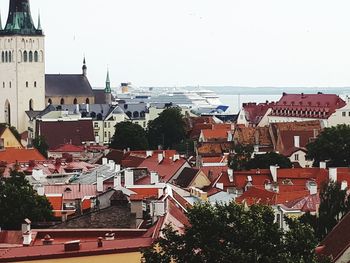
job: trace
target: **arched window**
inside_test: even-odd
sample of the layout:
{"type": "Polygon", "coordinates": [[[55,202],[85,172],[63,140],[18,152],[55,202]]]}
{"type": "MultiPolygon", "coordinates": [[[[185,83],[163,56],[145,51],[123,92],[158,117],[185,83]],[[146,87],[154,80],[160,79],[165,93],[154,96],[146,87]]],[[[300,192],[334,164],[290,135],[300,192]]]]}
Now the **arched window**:
{"type": "Polygon", "coordinates": [[[63,98],[61,98],[60,103],[62,106],[65,102],[63,98]]]}
{"type": "Polygon", "coordinates": [[[12,52],[10,50],[9,55],[9,62],[12,62],[12,52]]]}
{"type": "Polygon", "coordinates": [[[4,64],[5,60],[5,53],[3,50],[1,56],[1,60],[4,64]]]}
{"type": "Polygon", "coordinates": [[[23,61],[26,62],[28,61],[28,55],[27,51],[24,51],[23,54],[23,61]]]}
{"type": "Polygon", "coordinates": [[[126,114],[130,119],[132,117],[132,113],[129,111],[127,111],[126,114]]]}
{"type": "Polygon", "coordinates": [[[40,51],[40,62],[44,62],[44,55],[43,51],[40,51]]]}
{"type": "Polygon", "coordinates": [[[73,102],[73,104],[77,104],[77,99],[75,98],[73,102]]]}
{"type": "Polygon", "coordinates": [[[91,118],[96,118],[96,113],[95,112],[91,112],[90,115],[91,118]]]}
{"type": "Polygon", "coordinates": [[[48,101],[48,104],[51,105],[52,103],[51,97],[48,101]]]}
{"type": "Polygon", "coordinates": [[[140,113],[140,117],[143,118],[145,117],[145,111],[141,111],[140,113]]]}
{"type": "Polygon", "coordinates": [[[18,58],[19,62],[23,62],[23,58],[22,51],[19,51],[18,56],[20,57],[18,58]]]}
{"type": "Polygon", "coordinates": [[[139,112],[135,111],[134,110],[133,115],[134,118],[138,118],[139,116],[139,112]]]}
{"type": "Polygon", "coordinates": [[[86,98],[86,104],[90,104],[90,102],[89,98],[86,98]]]}
{"type": "Polygon", "coordinates": [[[9,88],[13,87],[12,86],[11,80],[9,83],[9,88]]]}
{"type": "Polygon", "coordinates": [[[5,55],[5,62],[8,62],[8,52],[6,50],[5,55]]]}
{"type": "Polygon", "coordinates": [[[36,50],[34,53],[34,61],[37,62],[38,62],[39,58],[38,60],[38,53],[36,50]]]}
{"type": "Polygon", "coordinates": [[[34,82],[34,86],[36,89],[37,85],[37,82],[35,80],[34,82]]]}
{"type": "Polygon", "coordinates": [[[26,88],[30,87],[29,86],[28,80],[26,83],[26,88]]]}
{"type": "Polygon", "coordinates": [[[5,117],[5,121],[7,124],[11,125],[11,113],[10,104],[8,100],[6,100],[5,105],[4,115],[5,117]]]}
{"type": "Polygon", "coordinates": [[[33,53],[31,50],[29,53],[29,62],[33,62],[33,53]]]}
{"type": "Polygon", "coordinates": [[[34,110],[34,105],[32,104],[34,104],[32,99],[30,99],[29,104],[29,110],[32,111],[34,110]]]}

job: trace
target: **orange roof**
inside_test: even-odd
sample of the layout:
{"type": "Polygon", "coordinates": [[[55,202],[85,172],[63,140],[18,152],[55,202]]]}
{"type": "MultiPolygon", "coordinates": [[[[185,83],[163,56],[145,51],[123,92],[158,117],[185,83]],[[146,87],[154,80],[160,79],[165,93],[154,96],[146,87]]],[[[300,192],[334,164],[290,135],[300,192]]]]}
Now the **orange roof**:
{"type": "Polygon", "coordinates": [[[209,129],[205,129],[201,131],[205,139],[227,139],[229,130],[225,129],[217,129],[213,130],[209,129]]]}
{"type": "Polygon", "coordinates": [[[158,198],[158,188],[130,188],[128,189],[136,193],[136,195],[131,195],[130,198],[132,200],[141,200],[151,198],[158,198]]]}
{"type": "Polygon", "coordinates": [[[54,211],[55,210],[62,210],[63,199],[63,195],[61,194],[57,194],[53,195],[47,194],[46,196],[50,203],[54,211]]]}
{"type": "Polygon", "coordinates": [[[56,148],[52,150],[49,151],[51,152],[83,152],[84,150],[85,149],[81,146],[78,146],[70,144],[64,144],[60,145],[56,148]]]}
{"type": "Polygon", "coordinates": [[[82,203],[82,210],[86,210],[91,208],[91,199],[84,199],[82,203]]]}
{"type": "Polygon", "coordinates": [[[1,151],[0,152],[0,160],[8,163],[12,163],[19,162],[26,163],[32,160],[37,161],[45,161],[46,159],[36,148],[28,149],[7,148],[6,148],[5,150],[1,151]]]}

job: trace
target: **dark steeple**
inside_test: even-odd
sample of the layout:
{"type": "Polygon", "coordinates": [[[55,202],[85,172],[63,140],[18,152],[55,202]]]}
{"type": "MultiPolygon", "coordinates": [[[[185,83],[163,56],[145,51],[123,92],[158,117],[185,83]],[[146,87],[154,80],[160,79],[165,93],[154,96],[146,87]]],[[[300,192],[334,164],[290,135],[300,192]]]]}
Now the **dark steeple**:
{"type": "Polygon", "coordinates": [[[29,0],[10,0],[10,4],[8,17],[7,22],[4,29],[0,31],[0,35],[44,35],[40,28],[36,29],[31,16],[29,0]]]}
{"type": "Polygon", "coordinates": [[[109,70],[107,70],[107,72],[106,83],[104,92],[107,93],[111,93],[110,80],[109,74],[109,70]]]}
{"type": "Polygon", "coordinates": [[[87,69],[85,56],[84,55],[82,70],[84,76],[88,75],[87,74],[87,69]]]}

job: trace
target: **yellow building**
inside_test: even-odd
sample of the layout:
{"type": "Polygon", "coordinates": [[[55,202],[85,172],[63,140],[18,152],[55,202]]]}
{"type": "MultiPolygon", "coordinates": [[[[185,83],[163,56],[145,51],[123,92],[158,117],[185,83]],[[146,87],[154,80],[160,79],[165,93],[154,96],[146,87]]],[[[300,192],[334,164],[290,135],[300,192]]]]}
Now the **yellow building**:
{"type": "Polygon", "coordinates": [[[3,126],[1,127],[0,128],[0,149],[3,148],[18,148],[22,149],[23,147],[8,127],[3,126]]]}

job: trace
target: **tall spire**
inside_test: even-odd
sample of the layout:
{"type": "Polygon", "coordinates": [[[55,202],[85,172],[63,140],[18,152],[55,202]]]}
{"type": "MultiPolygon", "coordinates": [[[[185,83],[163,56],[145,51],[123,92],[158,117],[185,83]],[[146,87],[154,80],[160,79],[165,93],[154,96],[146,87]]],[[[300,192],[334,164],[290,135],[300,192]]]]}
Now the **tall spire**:
{"type": "Polygon", "coordinates": [[[87,74],[87,69],[85,56],[84,55],[82,70],[83,75],[86,76],[87,74]]]}
{"type": "Polygon", "coordinates": [[[0,13],[0,30],[3,30],[2,26],[1,17],[1,11],[0,13]]]}
{"type": "Polygon", "coordinates": [[[40,16],[40,12],[39,10],[38,17],[38,23],[37,30],[38,30],[42,31],[41,22],[40,16]]]}
{"type": "Polygon", "coordinates": [[[7,22],[5,26],[3,31],[1,31],[1,35],[43,35],[42,30],[38,28],[37,30],[35,27],[31,16],[30,5],[29,0],[10,0],[9,12],[8,15],[7,22]]]}
{"type": "Polygon", "coordinates": [[[106,84],[104,92],[107,93],[111,93],[110,80],[109,73],[109,69],[107,69],[107,71],[106,84]]]}

